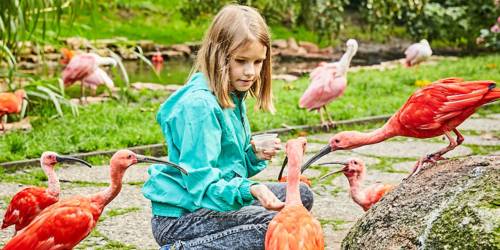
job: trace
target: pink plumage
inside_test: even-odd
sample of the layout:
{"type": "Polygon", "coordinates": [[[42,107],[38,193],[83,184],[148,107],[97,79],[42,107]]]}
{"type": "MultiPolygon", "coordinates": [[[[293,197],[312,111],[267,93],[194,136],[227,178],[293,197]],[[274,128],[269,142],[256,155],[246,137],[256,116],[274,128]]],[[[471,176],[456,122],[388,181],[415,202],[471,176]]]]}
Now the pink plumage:
{"type": "MultiPolygon", "coordinates": [[[[346,75],[351,60],[357,50],[358,45],[355,39],[349,39],[346,44],[348,48],[340,60],[341,61],[328,63],[323,62],[311,72],[310,77],[311,83],[300,99],[299,105],[301,108],[305,108],[309,110],[320,110],[322,125],[328,125],[323,118],[322,108],[326,111],[326,105],[343,95],[344,92],[347,85],[347,80],[346,75]]],[[[331,126],[333,121],[329,114],[327,113],[331,126]]]]}
{"type": "Polygon", "coordinates": [[[83,87],[87,87],[95,91],[99,85],[104,84],[111,89],[115,86],[111,79],[103,69],[99,68],[100,65],[116,65],[116,61],[112,58],[106,57],[101,57],[94,53],[85,53],[73,57],[62,73],[62,77],[64,84],[66,87],[71,85],[80,80],[82,84],[82,97],[83,95],[83,87]]]}
{"type": "Polygon", "coordinates": [[[427,40],[423,39],[418,43],[415,43],[408,47],[405,51],[405,62],[406,66],[410,67],[418,64],[426,60],[432,55],[432,51],[430,46],[427,40]]]}

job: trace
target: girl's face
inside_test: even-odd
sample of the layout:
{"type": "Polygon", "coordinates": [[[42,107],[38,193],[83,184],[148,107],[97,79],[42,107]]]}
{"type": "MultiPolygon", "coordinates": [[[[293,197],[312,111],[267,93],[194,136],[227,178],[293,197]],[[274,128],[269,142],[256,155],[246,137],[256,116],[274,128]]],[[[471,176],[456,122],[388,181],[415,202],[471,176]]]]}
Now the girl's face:
{"type": "Polygon", "coordinates": [[[260,75],[263,63],[266,57],[267,48],[258,41],[250,41],[236,50],[232,56],[229,63],[230,69],[230,81],[231,85],[230,89],[231,91],[236,90],[242,92],[248,91],[260,75]]]}

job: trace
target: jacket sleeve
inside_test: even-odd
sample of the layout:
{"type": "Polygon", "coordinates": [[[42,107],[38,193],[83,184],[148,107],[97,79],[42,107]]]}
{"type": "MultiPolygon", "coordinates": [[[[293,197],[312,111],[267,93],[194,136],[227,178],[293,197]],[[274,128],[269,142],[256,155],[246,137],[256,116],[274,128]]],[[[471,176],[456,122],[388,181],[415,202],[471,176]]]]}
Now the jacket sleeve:
{"type": "Polygon", "coordinates": [[[190,175],[183,175],[185,187],[192,196],[196,206],[202,207],[218,211],[225,211],[236,210],[244,206],[252,203],[254,199],[250,192],[250,186],[255,183],[247,178],[239,177],[234,177],[227,180],[223,178],[220,170],[215,167],[221,151],[221,140],[222,130],[219,122],[217,118],[217,109],[211,107],[209,102],[202,99],[191,100],[189,104],[185,104],[180,114],[170,121],[173,142],[180,152],[179,157],[179,165],[186,169],[190,175]]]}
{"type": "Polygon", "coordinates": [[[267,165],[268,163],[266,160],[262,160],[258,158],[253,149],[251,144],[248,144],[246,148],[246,158],[248,169],[248,177],[251,177],[262,171],[267,165]]]}

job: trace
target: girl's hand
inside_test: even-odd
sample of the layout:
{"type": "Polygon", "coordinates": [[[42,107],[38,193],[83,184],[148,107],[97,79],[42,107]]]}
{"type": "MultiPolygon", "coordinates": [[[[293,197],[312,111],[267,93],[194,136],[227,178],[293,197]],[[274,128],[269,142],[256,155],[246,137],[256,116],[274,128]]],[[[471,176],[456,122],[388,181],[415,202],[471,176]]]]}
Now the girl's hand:
{"type": "Polygon", "coordinates": [[[275,196],[273,192],[268,189],[266,185],[260,184],[255,184],[250,187],[251,194],[257,199],[259,200],[260,204],[264,207],[269,210],[273,210],[278,211],[282,209],[284,207],[285,203],[280,200],[275,196]]]}
{"type": "Polygon", "coordinates": [[[276,138],[272,149],[267,149],[259,151],[256,150],[253,139],[251,142],[252,147],[257,157],[262,160],[271,160],[277,153],[281,148],[281,140],[278,138],[276,138]]]}

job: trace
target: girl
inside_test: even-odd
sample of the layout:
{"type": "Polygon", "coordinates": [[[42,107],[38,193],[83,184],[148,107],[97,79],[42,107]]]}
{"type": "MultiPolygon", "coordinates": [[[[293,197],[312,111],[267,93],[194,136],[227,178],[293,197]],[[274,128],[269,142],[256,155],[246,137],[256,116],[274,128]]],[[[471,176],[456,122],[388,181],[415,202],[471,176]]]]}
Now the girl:
{"type": "MultiPolygon", "coordinates": [[[[150,177],[143,187],[143,193],[152,203],[152,228],[155,239],[165,249],[172,247],[176,249],[263,249],[265,236],[268,224],[279,210],[284,206],[285,192],[285,184],[276,183],[264,185],[248,179],[265,168],[268,160],[272,158],[280,148],[280,142],[277,138],[274,150],[256,152],[250,141],[251,134],[246,114],[244,99],[248,94],[256,98],[256,108],[274,112],[271,89],[271,51],[269,31],[263,19],[255,9],[238,5],[230,5],[223,8],[215,17],[204,39],[190,78],[187,84],[171,96],[160,108],[157,117],[169,149],[169,160],[179,164],[188,171],[190,175],[183,175],[163,165],[152,165],[148,171],[150,177]]],[[[304,205],[310,209],[312,205],[312,193],[304,184],[301,189],[304,205]]]]}

